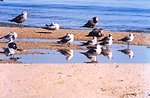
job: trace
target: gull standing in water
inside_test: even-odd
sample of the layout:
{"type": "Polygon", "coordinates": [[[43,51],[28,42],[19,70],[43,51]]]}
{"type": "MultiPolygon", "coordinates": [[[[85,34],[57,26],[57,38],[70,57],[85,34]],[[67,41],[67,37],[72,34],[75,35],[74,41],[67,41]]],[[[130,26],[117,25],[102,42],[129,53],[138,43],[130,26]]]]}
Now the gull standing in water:
{"type": "Polygon", "coordinates": [[[84,45],[88,46],[88,45],[92,46],[96,44],[97,42],[97,37],[94,36],[92,40],[88,40],[87,42],[80,42],[83,44],[80,46],[86,46],[84,45]]]}
{"type": "Polygon", "coordinates": [[[101,41],[100,44],[101,45],[108,47],[109,46],[113,43],[113,39],[111,34],[108,34],[110,35],[105,37],[101,40],[99,41],[101,41]]]}
{"type": "Polygon", "coordinates": [[[98,17],[94,17],[86,23],[83,27],[92,28],[96,27],[98,23],[98,17]]]}
{"type": "Polygon", "coordinates": [[[58,38],[62,40],[58,41],[58,43],[63,44],[68,43],[69,44],[74,41],[74,35],[72,34],[68,34],[64,36],[60,38],[58,38]]]}
{"type": "Polygon", "coordinates": [[[100,41],[106,41],[110,39],[113,40],[112,34],[108,34],[110,35],[104,37],[103,39],[99,40],[100,41]]]}
{"type": "Polygon", "coordinates": [[[0,38],[0,39],[4,39],[8,40],[8,44],[9,43],[15,42],[13,41],[16,40],[18,36],[19,35],[15,32],[12,32],[8,34],[0,38]]]}
{"type": "Polygon", "coordinates": [[[19,25],[20,28],[20,24],[27,20],[27,12],[25,11],[24,10],[21,14],[10,20],[9,21],[18,23],[19,25]]]}
{"type": "Polygon", "coordinates": [[[131,32],[129,35],[124,37],[124,38],[117,40],[120,41],[127,42],[128,44],[127,43],[129,49],[129,43],[133,41],[134,40],[134,36],[131,32]]]}
{"type": "Polygon", "coordinates": [[[102,46],[98,44],[95,45],[97,46],[91,49],[86,52],[80,52],[80,53],[85,55],[87,58],[92,60],[93,61],[97,60],[96,59],[96,56],[100,54],[102,50],[102,48],[101,50],[102,46]]]}

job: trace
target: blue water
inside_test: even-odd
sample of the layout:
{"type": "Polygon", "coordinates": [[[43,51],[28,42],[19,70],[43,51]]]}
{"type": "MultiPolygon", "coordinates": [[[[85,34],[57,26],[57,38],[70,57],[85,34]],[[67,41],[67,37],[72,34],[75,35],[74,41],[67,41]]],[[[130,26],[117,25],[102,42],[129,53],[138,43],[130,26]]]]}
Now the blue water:
{"type": "Polygon", "coordinates": [[[7,21],[20,13],[25,10],[29,13],[28,22],[27,20],[24,24],[26,25],[42,27],[47,23],[56,22],[60,24],[62,28],[79,29],[86,29],[81,27],[88,20],[94,16],[100,17],[99,18],[100,22],[99,23],[98,28],[103,28],[106,30],[113,30],[117,31],[124,30],[138,30],[148,32],[150,32],[150,4],[150,0],[5,0],[4,2],[0,2],[0,22],[10,23],[7,21]]]}
{"type": "MultiPolygon", "coordinates": [[[[89,59],[84,55],[79,52],[85,52],[88,50],[73,50],[73,56],[70,60],[66,60],[66,56],[62,55],[58,50],[40,49],[32,49],[30,50],[26,50],[30,53],[29,54],[25,54],[17,55],[17,54],[13,57],[18,58],[16,57],[21,58],[16,61],[16,62],[27,63],[88,63],[92,61],[92,60],[89,59]],[[39,52],[42,54],[32,54],[32,52],[39,52]]],[[[150,52],[150,48],[146,47],[147,46],[142,46],[130,45],[130,49],[133,53],[133,58],[130,58],[129,55],[123,53],[117,50],[122,50],[127,48],[127,46],[126,45],[118,44],[114,44],[109,48],[112,53],[112,59],[108,59],[108,57],[102,55],[102,54],[97,56],[97,63],[150,63],[150,56],[149,58],[150,52]]],[[[5,54],[0,54],[0,59],[8,61],[10,60],[10,57],[8,56],[3,55],[5,54]]],[[[1,48],[0,50],[2,50],[1,48]]]]}

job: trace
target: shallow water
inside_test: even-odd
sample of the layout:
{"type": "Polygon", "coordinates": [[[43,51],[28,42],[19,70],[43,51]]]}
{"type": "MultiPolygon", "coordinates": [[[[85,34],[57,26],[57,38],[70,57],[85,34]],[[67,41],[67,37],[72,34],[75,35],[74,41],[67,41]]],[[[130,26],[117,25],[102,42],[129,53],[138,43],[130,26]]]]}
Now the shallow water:
{"type": "Polygon", "coordinates": [[[28,22],[27,20],[24,24],[26,25],[43,27],[47,23],[56,22],[60,24],[62,28],[81,29],[87,29],[85,28],[80,27],[83,26],[85,22],[94,16],[98,16],[100,21],[98,27],[99,28],[101,27],[107,30],[138,30],[148,32],[150,32],[149,27],[150,29],[150,5],[150,1],[148,0],[121,0],[123,1],[117,0],[66,0],[16,0],[4,0],[4,2],[0,2],[0,21],[2,22],[9,23],[8,20],[14,17],[20,13],[25,10],[29,13],[28,22]]]}
{"type": "MultiPolygon", "coordinates": [[[[89,59],[84,55],[79,52],[85,52],[88,50],[73,50],[73,57],[69,60],[66,59],[66,56],[62,55],[58,50],[40,49],[32,49],[27,51],[32,52],[39,52],[42,54],[35,54],[19,55],[15,55],[15,57],[19,57],[20,59],[17,60],[17,62],[28,63],[87,63],[93,61],[89,59]]],[[[112,53],[113,57],[112,59],[108,59],[108,57],[102,55],[102,54],[97,56],[97,63],[150,63],[150,57],[149,59],[150,52],[150,48],[149,48],[145,46],[140,46],[130,45],[130,49],[133,53],[133,57],[131,58],[127,55],[117,50],[122,50],[127,48],[127,46],[126,45],[118,44],[114,44],[109,48],[112,53]]],[[[10,58],[11,57],[6,57],[5,55],[1,54],[0,57],[1,59],[5,59],[6,60],[10,58]]]]}

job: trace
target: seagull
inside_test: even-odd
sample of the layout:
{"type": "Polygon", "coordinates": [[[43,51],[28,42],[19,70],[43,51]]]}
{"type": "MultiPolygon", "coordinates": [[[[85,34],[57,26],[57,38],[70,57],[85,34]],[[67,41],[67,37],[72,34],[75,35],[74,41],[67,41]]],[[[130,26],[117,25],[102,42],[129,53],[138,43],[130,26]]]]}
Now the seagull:
{"type": "Polygon", "coordinates": [[[58,43],[63,44],[68,43],[69,44],[74,41],[74,35],[72,34],[68,34],[64,36],[65,37],[58,38],[62,40],[58,41],[58,43]]]}
{"type": "Polygon", "coordinates": [[[95,28],[90,32],[89,33],[87,36],[87,37],[91,36],[94,37],[92,36],[101,37],[103,36],[102,31],[103,33],[103,29],[101,28],[99,29],[95,28]]]}
{"type": "Polygon", "coordinates": [[[12,32],[8,34],[0,38],[0,39],[4,39],[8,40],[8,44],[9,43],[15,42],[13,41],[16,40],[18,36],[19,35],[15,32],[12,32]]]}
{"type": "Polygon", "coordinates": [[[58,30],[60,27],[61,26],[57,23],[51,23],[50,25],[46,24],[46,28],[52,30],[58,30]]]}
{"type": "Polygon", "coordinates": [[[86,52],[81,52],[79,53],[83,54],[89,59],[95,62],[97,61],[97,55],[95,53],[91,53],[88,51],[86,52]]]}
{"type": "Polygon", "coordinates": [[[109,40],[105,40],[101,42],[100,41],[100,45],[106,46],[110,46],[113,42],[113,39],[107,39],[109,40]]]}
{"type": "Polygon", "coordinates": [[[89,45],[92,46],[96,44],[97,42],[97,37],[94,36],[92,40],[88,40],[87,42],[82,42],[82,43],[81,47],[82,46],[88,45],[87,46],[89,45]]]}
{"type": "Polygon", "coordinates": [[[93,27],[97,26],[98,22],[98,17],[94,17],[86,23],[83,27],[91,28],[95,28],[93,27]]]}
{"type": "Polygon", "coordinates": [[[85,55],[87,58],[92,60],[92,62],[97,62],[97,55],[99,55],[101,53],[102,49],[101,48],[103,47],[98,44],[96,44],[96,47],[91,49],[86,52],[80,52],[80,53],[85,55]]]}
{"type": "Polygon", "coordinates": [[[103,49],[101,53],[103,55],[107,57],[109,58],[107,59],[112,59],[113,58],[112,51],[110,49],[106,48],[107,49],[103,49]]]}
{"type": "Polygon", "coordinates": [[[98,44],[95,45],[97,46],[90,49],[86,52],[81,52],[81,54],[88,55],[99,55],[101,53],[102,49],[101,50],[102,46],[98,44]]]}
{"type": "Polygon", "coordinates": [[[133,41],[134,40],[134,36],[131,32],[129,35],[123,38],[118,40],[119,41],[127,42],[128,44],[128,49],[129,47],[129,43],[133,41]]]}
{"type": "Polygon", "coordinates": [[[110,39],[113,40],[112,34],[109,34],[109,35],[98,41],[106,41],[110,39]]]}
{"type": "Polygon", "coordinates": [[[130,59],[131,57],[131,60],[134,56],[134,52],[130,49],[125,49],[121,50],[117,50],[120,51],[125,54],[129,56],[130,59]]]}
{"type": "Polygon", "coordinates": [[[22,23],[27,20],[27,12],[25,11],[24,10],[21,14],[10,20],[9,21],[18,23],[20,27],[20,23],[22,23]]]}
{"type": "Polygon", "coordinates": [[[14,56],[15,52],[17,49],[17,44],[13,42],[8,44],[8,48],[5,48],[4,50],[4,54],[7,56],[14,56]]]}
{"type": "Polygon", "coordinates": [[[66,60],[71,60],[73,57],[73,50],[61,49],[59,49],[58,52],[59,52],[63,55],[66,56],[66,60]]]}

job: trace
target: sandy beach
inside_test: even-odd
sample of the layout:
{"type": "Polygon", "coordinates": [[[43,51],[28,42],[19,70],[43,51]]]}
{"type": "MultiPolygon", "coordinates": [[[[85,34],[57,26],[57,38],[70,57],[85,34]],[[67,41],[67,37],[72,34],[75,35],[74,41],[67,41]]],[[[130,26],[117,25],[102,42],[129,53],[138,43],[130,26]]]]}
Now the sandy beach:
{"type": "Polygon", "coordinates": [[[149,98],[150,96],[150,80],[149,76],[150,72],[150,68],[149,64],[103,64],[99,63],[101,64],[1,64],[0,67],[0,87],[1,85],[0,94],[0,98],[149,98]]]}
{"type": "MultiPolygon", "coordinates": [[[[1,86],[0,93],[0,98],[150,98],[150,82],[149,80],[150,70],[149,64],[105,64],[101,63],[95,64],[9,64],[14,62],[4,62],[8,64],[1,64],[0,65],[0,88],[1,86]]],[[[21,28],[15,27],[0,27],[0,36],[6,35],[11,32],[17,32],[20,39],[22,38],[43,39],[56,40],[60,37],[68,33],[73,33],[75,36],[75,40],[82,41],[88,40],[92,38],[86,37],[86,35],[92,30],[76,30],[62,29],[54,31],[48,30],[41,28],[37,28],[25,27],[21,28]]],[[[54,42],[50,43],[36,42],[26,42],[20,41],[22,42],[16,42],[20,49],[35,49],[33,48],[50,49],[80,49],[81,47],[77,45],[73,44],[69,46],[67,45],[61,45],[54,42]]],[[[142,33],[137,32],[133,32],[135,36],[135,40],[130,44],[139,45],[143,45],[150,46],[149,39],[150,41],[150,35],[142,33]]],[[[132,32],[119,32],[104,31],[104,36],[109,34],[109,33],[113,34],[114,43],[119,43],[126,44],[117,40],[127,35],[132,32]]],[[[0,47],[7,47],[7,43],[0,43],[0,47]]],[[[20,54],[24,52],[23,50],[20,54]]]]}

